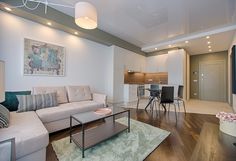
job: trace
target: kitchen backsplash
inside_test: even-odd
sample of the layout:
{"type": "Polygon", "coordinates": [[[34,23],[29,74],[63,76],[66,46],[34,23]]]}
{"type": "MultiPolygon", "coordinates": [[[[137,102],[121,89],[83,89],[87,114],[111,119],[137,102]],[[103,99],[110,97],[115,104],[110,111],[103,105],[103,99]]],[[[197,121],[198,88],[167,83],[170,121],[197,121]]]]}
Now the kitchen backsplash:
{"type": "Polygon", "coordinates": [[[168,82],[168,73],[166,72],[150,73],[143,73],[135,72],[131,73],[125,72],[124,75],[124,83],[127,84],[150,84],[154,83],[163,84],[167,84],[168,82]]]}

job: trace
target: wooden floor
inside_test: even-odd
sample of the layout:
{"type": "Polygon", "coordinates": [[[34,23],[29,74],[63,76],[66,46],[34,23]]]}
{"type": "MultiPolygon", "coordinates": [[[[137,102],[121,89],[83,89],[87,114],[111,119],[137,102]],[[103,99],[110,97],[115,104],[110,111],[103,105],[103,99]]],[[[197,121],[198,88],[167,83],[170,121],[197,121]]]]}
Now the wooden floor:
{"type": "MultiPolygon", "coordinates": [[[[171,132],[171,134],[166,140],[162,142],[160,146],[149,155],[144,161],[189,161],[190,159],[196,144],[197,144],[202,127],[205,122],[208,122],[218,124],[218,119],[213,115],[195,114],[187,113],[186,115],[183,113],[178,113],[177,118],[177,123],[176,118],[174,112],[165,112],[167,113],[162,112],[159,114],[155,112],[151,113],[150,111],[140,110],[136,111],[135,109],[131,109],[131,117],[139,121],[147,123],[156,127],[158,127],[171,132]]],[[[63,138],[69,135],[69,130],[64,130],[50,135],[50,142],[63,138]]],[[[56,155],[52,148],[51,143],[47,148],[47,161],[57,161],[56,155]]],[[[78,126],[78,131],[80,130],[78,126]]],[[[97,124],[99,123],[94,123],[97,124]]],[[[90,125],[93,126],[95,125],[90,125]]]]}

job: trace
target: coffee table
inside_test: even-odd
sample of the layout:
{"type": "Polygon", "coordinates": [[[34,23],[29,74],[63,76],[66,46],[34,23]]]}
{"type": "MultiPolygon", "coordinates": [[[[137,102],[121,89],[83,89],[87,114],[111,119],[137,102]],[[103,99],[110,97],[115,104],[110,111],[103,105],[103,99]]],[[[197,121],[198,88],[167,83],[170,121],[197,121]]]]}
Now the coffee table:
{"type": "Polygon", "coordinates": [[[74,142],[82,151],[82,158],[85,158],[84,151],[122,132],[128,130],[126,131],[130,132],[130,110],[122,108],[116,107],[110,107],[111,111],[112,110],[110,114],[97,114],[93,111],[82,113],[75,114],[70,116],[70,142],[74,142]],[[85,129],[85,125],[98,120],[102,120],[105,122],[100,125],[91,128],[85,129]],[[73,130],[73,122],[74,120],[77,124],[79,123],[82,127],[82,128],[81,132],[78,132],[74,134],[72,134],[73,130]],[[124,117],[127,116],[127,121],[128,125],[127,126],[116,121],[115,120],[119,117],[124,117]]]}

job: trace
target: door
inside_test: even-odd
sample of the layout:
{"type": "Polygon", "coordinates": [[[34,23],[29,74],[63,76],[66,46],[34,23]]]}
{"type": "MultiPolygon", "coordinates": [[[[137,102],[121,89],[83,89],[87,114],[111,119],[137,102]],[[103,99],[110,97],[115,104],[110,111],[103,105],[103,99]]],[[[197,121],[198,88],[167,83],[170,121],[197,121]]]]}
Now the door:
{"type": "Polygon", "coordinates": [[[202,100],[217,101],[226,102],[226,80],[225,61],[214,61],[210,62],[200,62],[199,71],[199,78],[200,82],[199,87],[200,99],[202,100]]]}

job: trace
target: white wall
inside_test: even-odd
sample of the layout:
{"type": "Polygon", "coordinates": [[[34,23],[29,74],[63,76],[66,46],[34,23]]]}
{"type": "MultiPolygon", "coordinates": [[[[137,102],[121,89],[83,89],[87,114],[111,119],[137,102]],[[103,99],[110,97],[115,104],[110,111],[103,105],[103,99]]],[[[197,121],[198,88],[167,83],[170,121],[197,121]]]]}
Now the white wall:
{"type": "Polygon", "coordinates": [[[112,74],[112,62],[113,58],[111,54],[111,47],[104,46],[100,44],[84,39],[69,34],[28,20],[16,16],[0,11],[0,59],[5,61],[6,73],[6,90],[30,90],[34,86],[46,86],[69,85],[90,85],[93,91],[104,93],[111,95],[111,87],[113,79],[112,74]],[[66,73],[65,77],[30,76],[23,76],[23,64],[24,38],[28,38],[63,46],[66,48],[66,73]]]}
{"type": "Polygon", "coordinates": [[[232,66],[231,59],[231,50],[234,44],[235,46],[236,44],[236,31],[233,39],[232,42],[232,43],[229,49],[228,50],[228,101],[231,105],[232,103],[232,106],[235,113],[236,111],[236,94],[232,94],[232,78],[231,71],[232,73],[231,64],[232,66]]]}

